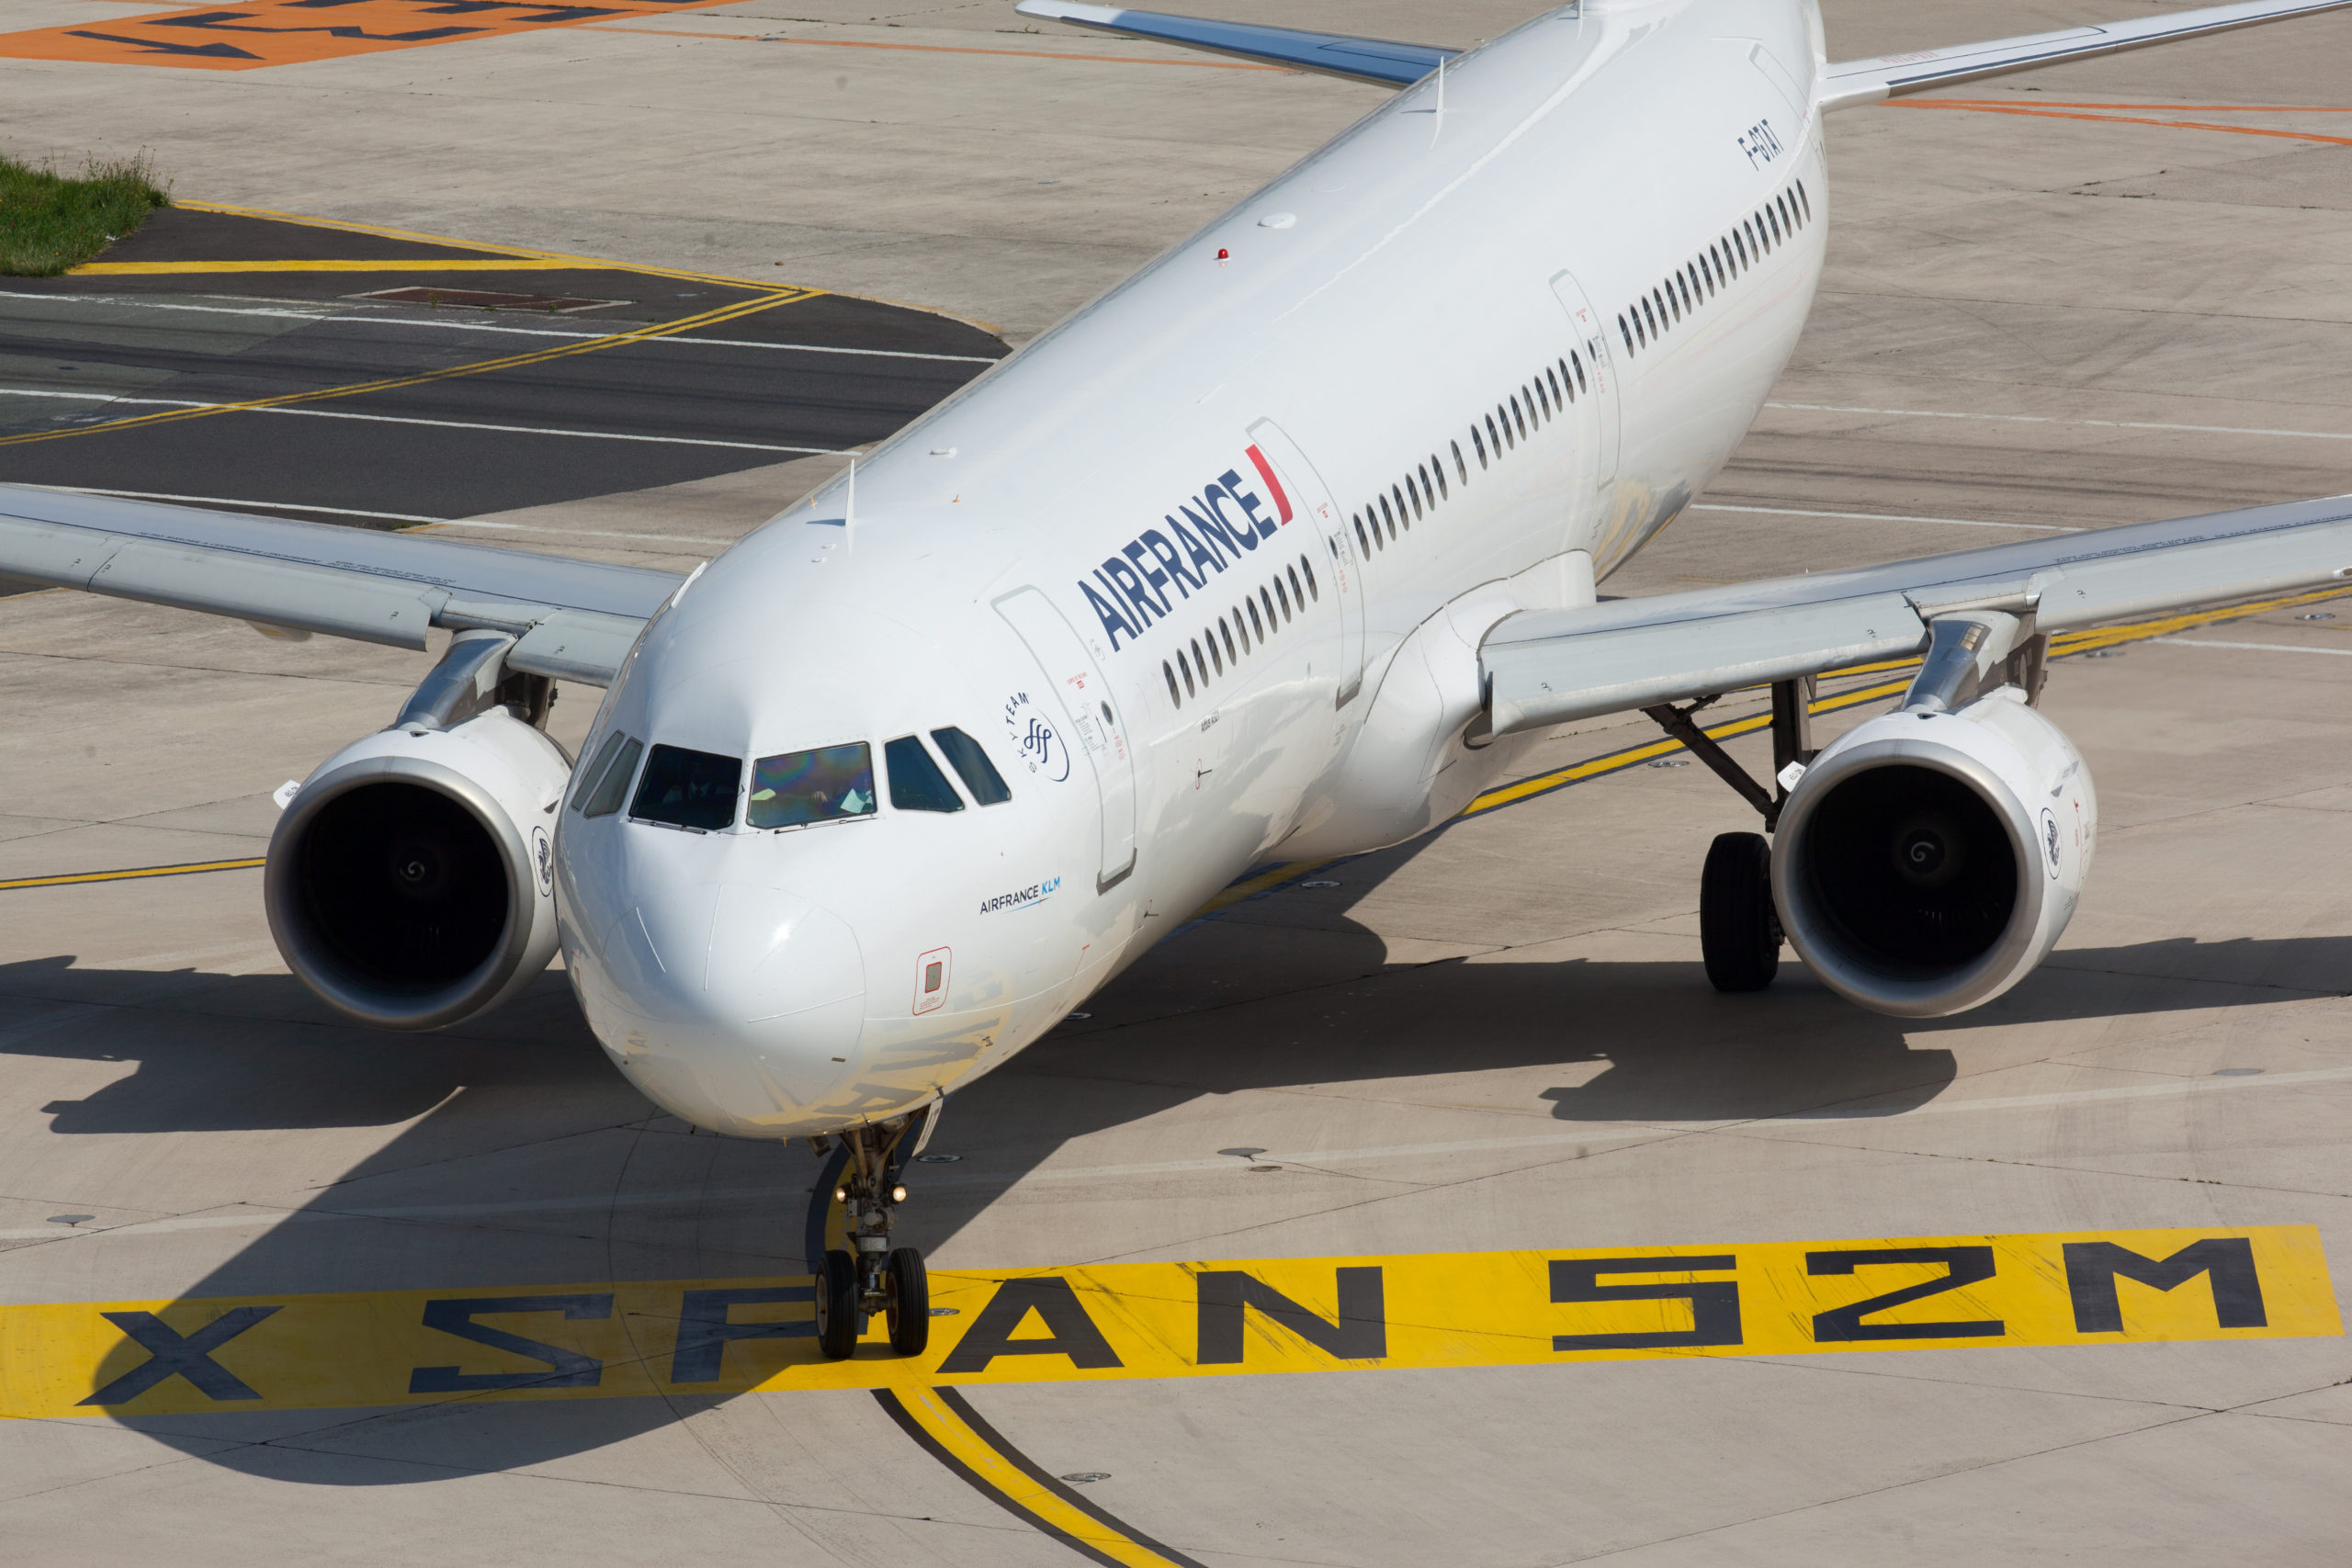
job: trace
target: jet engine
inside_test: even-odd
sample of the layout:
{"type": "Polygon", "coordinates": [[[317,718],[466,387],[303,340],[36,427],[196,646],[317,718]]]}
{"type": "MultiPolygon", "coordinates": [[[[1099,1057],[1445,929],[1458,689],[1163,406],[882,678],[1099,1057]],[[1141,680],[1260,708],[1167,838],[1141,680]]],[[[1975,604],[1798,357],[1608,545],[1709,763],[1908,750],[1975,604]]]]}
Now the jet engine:
{"type": "Polygon", "coordinates": [[[1792,790],[1781,812],[1771,866],[1772,891],[1782,928],[1815,975],[1862,1008],[1899,1017],[1940,1017],[1996,998],[2033,969],[2055,945],[2075,907],[2095,844],[2096,800],[2086,768],[2073,744],[2014,687],[2003,687],[1954,710],[1907,709],[1866,721],[1819,754],[1792,790]]]}
{"type": "MultiPolygon", "coordinates": [[[[300,784],[276,829],[267,855],[265,898],[275,942],[295,974],[320,998],[353,1021],[378,1027],[425,1031],[458,1021],[505,1001],[547,966],[557,946],[552,838],[571,765],[553,741],[503,704],[433,703],[430,681],[392,728],[364,738],[333,756],[300,784]],[[479,712],[444,728],[471,705],[479,712]]],[[[495,647],[480,650],[484,698],[498,676],[495,647]]],[[[458,677],[470,691],[476,671],[463,669],[458,677]]]]}

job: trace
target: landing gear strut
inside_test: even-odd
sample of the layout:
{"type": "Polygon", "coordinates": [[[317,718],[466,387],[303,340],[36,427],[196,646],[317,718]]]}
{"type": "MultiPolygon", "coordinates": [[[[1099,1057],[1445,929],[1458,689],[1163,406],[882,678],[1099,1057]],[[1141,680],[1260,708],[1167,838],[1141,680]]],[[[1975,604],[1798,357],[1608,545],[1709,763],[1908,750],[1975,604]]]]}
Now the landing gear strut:
{"type": "MultiPolygon", "coordinates": [[[[1711,985],[1726,993],[1758,991],[1770,986],[1777,972],[1782,938],[1770,881],[1770,845],[1761,833],[1725,833],[1713,839],[1702,870],[1700,910],[1702,960],[1711,985]]],[[[1759,811],[1768,832],[1774,828],[1791,785],[1815,756],[1809,722],[1815,681],[1809,676],[1773,683],[1771,726],[1774,747],[1774,789],[1770,789],[1751,777],[1690,716],[1716,699],[1706,696],[1682,708],[1664,704],[1642,710],[1759,811]]]]}
{"type": "Polygon", "coordinates": [[[899,1179],[901,1149],[911,1150],[925,1113],[889,1124],[852,1128],[840,1134],[849,1156],[835,1194],[842,1207],[851,1250],[831,1249],[824,1254],[816,1280],[816,1316],[820,1348],[828,1359],[845,1359],[853,1353],[866,1318],[876,1312],[885,1315],[892,1350],[904,1357],[921,1354],[928,1345],[930,1319],[927,1269],[918,1249],[889,1246],[896,1204],[907,1196],[899,1179]]]}

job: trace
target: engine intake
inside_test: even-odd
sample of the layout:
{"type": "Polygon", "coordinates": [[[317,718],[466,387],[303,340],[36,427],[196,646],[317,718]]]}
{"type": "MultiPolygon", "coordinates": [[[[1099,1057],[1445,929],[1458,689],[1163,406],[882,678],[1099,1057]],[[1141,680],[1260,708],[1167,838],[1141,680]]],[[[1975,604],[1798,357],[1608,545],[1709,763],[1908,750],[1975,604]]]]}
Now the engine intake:
{"type": "Polygon", "coordinates": [[[1783,805],[1772,862],[1774,899],[1786,934],[1822,981],[1863,1008],[1900,1017],[1940,1017],[1982,1004],[2003,993],[2042,962],[2070,920],[2091,859],[2097,803],[2086,769],[2072,743],[2013,688],[2003,688],[1951,712],[1907,710],[1874,718],[1855,728],[1815,760],[1783,805]]]}
{"type": "Polygon", "coordinates": [[[499,707],[448,729],[412,725],[369,735],[328,760],[301,785],[272,836],[264,894],[274,939],[292,970],[322,1000],[356,1021],[379,1027],[425,1031],[458,1021],[505,1001],[548,964],[558,941],[552,895],[553,811],[567,784],[570,763],[546,735],[499,707]]]}

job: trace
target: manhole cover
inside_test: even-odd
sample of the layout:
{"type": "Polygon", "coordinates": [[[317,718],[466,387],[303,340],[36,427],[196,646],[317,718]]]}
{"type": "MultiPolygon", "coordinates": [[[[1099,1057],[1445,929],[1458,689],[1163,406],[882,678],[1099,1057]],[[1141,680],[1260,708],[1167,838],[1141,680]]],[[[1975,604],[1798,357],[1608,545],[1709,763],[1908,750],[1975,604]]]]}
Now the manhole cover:
{"type": "Polygon", "coordinates": [[[353,298],[440,307],[535,311],[546,313],[571,313],[625,303],[619,300],[542,296],[505,292],[458,289],[427,286],[414,286],[365,293],[353,298]]]}
{"type": "Polygon", "coordinates": [[[1084,1472],[1066,1473],[1058,1478],[1064,1482],[1075,1484],[1087,1484],[1105,1480],[1112,1479],[1109,1472],[1084,1472]]]}
{"type": "Polygon", "coordinates": [[[916,1156],[916,1163],[932,1164],[959,1163],[964,1156],[951,1154],[926,1154],[916,1156]]]}

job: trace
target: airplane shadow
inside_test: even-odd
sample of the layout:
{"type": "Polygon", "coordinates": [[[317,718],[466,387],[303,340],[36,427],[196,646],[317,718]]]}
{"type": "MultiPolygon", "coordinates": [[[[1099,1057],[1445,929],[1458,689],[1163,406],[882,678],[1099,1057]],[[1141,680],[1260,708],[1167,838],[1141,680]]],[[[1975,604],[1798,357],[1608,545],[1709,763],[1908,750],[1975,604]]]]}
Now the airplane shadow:
{"type": "MultiPolygon", "coordinates": [[[[1676,959],[1393,963],[1381,939],[1345,915],[1248,905],[1182,930],[1014,1063],[956,1096],[933,1146],[965,1157],[905,1213],[905,1239],[932,1251],[1066,1144],[1204,1098],[1259,1089],[1435,1079],[1556,1068],[1557,1082],[1537,1093],[1559,1122],[1681,1123],[1760,1117],[1883,1118],[1930,1101],[1955,1076],[1944,1031],[2237,1005],[2340,988],[2352,937],[2070,950],[1990,1008],[1953,1020],[1905,1022],[1860,1012],[1794,971],[1764,995],[1724,997],[1709,990],[1696,963],[1676,959]]],[[[180,1134],[382,1127],[400,1131],[179,1294],[188,1301],[269,1292],[528,1287],[567,1280],[709,1279],[801,1272],[805,1218],[820,1167],[807,1148],[702,1136],[651,1110],[605,1061],[557,974],[465,1032],[413,1037],[353,1029],[326,1015],[290,978],[81,970],[58,958],[0,967],[0,1055],[124,1062],[130,1070],[82,1099],[13,1111],[48,1115],[51,1136],[180,1134]]],[[[673,1424],[721,1395],[531,1403],[471,1401],[391,1409],[119,1416],[120,1421],[220,1466],[311,1484],[388,1484],[512,1469],[602,1447],[673,1424]]],[[[1385,870],[1359,861],[1348,877],[1352,900],[1385,870]]],[[[98,1375],[135,1367],[145,1351],[127,1347],[98,1375]]]]}

